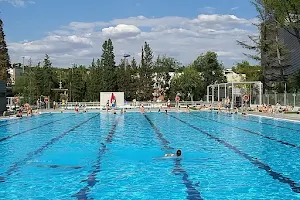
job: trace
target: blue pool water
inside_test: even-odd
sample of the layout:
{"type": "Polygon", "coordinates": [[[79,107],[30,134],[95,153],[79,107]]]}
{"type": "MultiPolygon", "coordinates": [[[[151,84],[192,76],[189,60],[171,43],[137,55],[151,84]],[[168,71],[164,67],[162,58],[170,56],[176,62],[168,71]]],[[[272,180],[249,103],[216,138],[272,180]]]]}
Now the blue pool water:
{"type": "Polygon", "coordinates": [[[52,199],[161,199],[267,199],[300,199],[300,136],[300,124],[286,121],[281,121],[258,117],[223,114],[219,115],[213,112],[171,113],[152,113],[143,114],[137,113],[116,114],[97,113],[73,114],[75,113],[44,114],[34,117],[15,120],[0,121],[0,199],[35,199],[39,200],[52,199]],[[179,159],[173,158],[160,158],[166,153],[175,153],[177,149],[182,149],[183,157],[179,159]]]}

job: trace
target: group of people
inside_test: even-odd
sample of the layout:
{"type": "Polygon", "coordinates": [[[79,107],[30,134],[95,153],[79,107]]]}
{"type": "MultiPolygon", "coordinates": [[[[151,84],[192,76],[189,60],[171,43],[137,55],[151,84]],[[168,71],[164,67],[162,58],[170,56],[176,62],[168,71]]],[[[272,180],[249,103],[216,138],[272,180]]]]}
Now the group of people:
{"type": "MultiPolygon", "coordinates": [[[[164,111],[167,113],[169,109],[170,110],[171,109],[171,105],[169,101],[168,100],[167,107],[164,111]]],[[[140,107],[140,111],[141,113],[145,113],[145,108],[143,104],[141,104],[140,107]]],[[[185,108],[185,112],[189,113],[190,112],[190,108],[188,104],[185,108]]],[[[162,111],[162,107],[161,106],[158,110],[158,112],[161,112],[162,111]]]]}
{"type": "Polygon", "coordinates": [[[80,108],[83,108],[83,111],[82,112],[86,113],[87,111],[86,105],[81,105],[77,103],[76,104],[74,109],[75,113],[79,113],[80,112],[80,108]]]}
{"type": "Polygon", "coordinates": [[[22,104],[19,109],[17,113],[16,117],[18,117],[22,118],[23,116],[23,112],[26,111],[27,116],[32,116],[33,112],[31,107],[27,102],[26,104],[22,104]]]}
{"type": "Polygon", "coordinates": [[[262,106],[258,106],[256,107],[256,111],[266,113],[277,114],[275,113],[286,112],[293,111],[294,109],[294,107],[293,106],[289,106],[283,107],[277,102],[275,106],[273,105],[269,105],[263,104],[262,106]]]}

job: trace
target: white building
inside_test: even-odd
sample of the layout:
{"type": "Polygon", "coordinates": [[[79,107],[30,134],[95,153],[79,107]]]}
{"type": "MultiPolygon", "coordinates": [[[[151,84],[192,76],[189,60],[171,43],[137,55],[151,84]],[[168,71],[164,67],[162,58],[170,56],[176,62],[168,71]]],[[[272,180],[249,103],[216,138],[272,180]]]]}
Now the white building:
{"type": "Polygon", "coordinates": [[[224,72],[224,74],[226,78],[228,83],[241,82],[245,81],[246,79],[246,75],[244,74],[238,74],[232,71],[232,69],[225,69],[224,72]]]}
{"type": "Polygon", "coordinates": [[[20,68],[10,68],[9,70],[8,68],[8,73],[10,76],[12,86],[13,85],[15,85],[15,81],[18,80],[16,79],[20,77],[22,73],[22,69],[20,68]]]}

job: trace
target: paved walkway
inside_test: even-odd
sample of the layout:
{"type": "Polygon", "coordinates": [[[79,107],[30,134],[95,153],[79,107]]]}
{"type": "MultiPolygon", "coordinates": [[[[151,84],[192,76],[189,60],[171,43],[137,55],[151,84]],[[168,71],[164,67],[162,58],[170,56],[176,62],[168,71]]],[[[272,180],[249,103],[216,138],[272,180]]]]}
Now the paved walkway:
{"type": "Polygon", "coordinates": [[[300,114],[284,114],[280,113],[276,114],[265,113],[259,112],[246,112],[249,114],[261,116],[270,117],[274,118],[279,119],[291,120],[300,121],[300,114]]]}

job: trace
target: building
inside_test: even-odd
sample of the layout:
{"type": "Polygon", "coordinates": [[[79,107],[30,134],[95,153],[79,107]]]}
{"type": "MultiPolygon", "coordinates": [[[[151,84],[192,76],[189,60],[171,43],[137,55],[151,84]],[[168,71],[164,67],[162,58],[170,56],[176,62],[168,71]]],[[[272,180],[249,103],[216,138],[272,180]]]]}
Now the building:
{"type": "MultiPolygon", "coordinates": [[[[288,51],[288,65],[284,70],[284,75],[289,76],[300,70],[300,58],[299,53],[300,55],[300,44],[296,37],[294,36],[286,30],[282,28],[279,31],[279,39],[283,44],[288,51]]],[[[293,32],[291,29],[290,32],[293,32]]]]}
{"type": "Polygon", "coordinates": [[[244,74],[238,74],[232,71],[232,69],[225,69],[224,72],[224,76],[225,76],[228,83],[241,82],[245,81],[246,79],[246,75],[244,74]]]}
{"type": "Polygon", "coordinates": [[[273,88],[273,82],[279,82],[286,81],[288,77],[292,75],[296,72],[300,70],[300,59],[299,55],[300,51],[300,43],[294,35],[294,30],[287,30],[283,28],[278,28],[276,23],[273,19],[269,19],[268,26],[261,30],[261,37],[265,42],[267,50],[270,45],[270,50],[265,51],[261,51],[261,64],[263,68],[264,82],[265,86],[273,88]]]}
{"type": "Polygon", "coordinates": [[[21,76],[23,71],[22,72],[22,68],[10,68],[8,71],[8,73],[10,76],[11,85],[15,85],[15,81],[21,76]]]}

